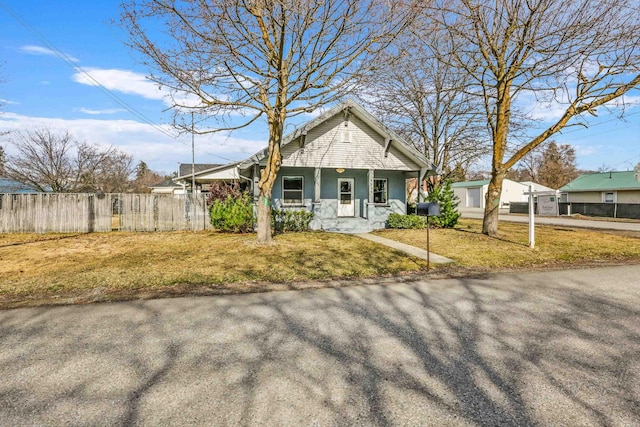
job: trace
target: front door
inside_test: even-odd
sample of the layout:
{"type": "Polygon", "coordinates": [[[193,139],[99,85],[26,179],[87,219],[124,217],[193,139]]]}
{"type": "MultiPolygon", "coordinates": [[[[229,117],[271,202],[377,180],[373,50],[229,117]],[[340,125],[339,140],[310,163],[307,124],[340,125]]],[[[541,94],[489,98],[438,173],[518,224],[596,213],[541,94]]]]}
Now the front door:
{"type": "Polygon", "coordinates": [[[354,178],[339,178],[338,181],[338,213],[337,213],[339,217],[351,217],[355,216],[354,187],[354,178]]]}

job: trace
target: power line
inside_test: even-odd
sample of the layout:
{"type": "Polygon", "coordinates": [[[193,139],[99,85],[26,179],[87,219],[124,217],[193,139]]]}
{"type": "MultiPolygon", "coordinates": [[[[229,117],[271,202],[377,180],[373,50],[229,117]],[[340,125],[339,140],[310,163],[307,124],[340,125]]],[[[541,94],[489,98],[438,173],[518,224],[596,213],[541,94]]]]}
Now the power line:
{"type": "MultiPolygon", "coordinates": [[[[138,119],[164,135],[186,146],[190,146],[187,142],[179,139],[177,135],[170,132],[139,111],[102,84],[101,82],[84,69],[77,65],[75,61],[62,51],[45,36],[27,22],[14,10],[7,5],[4,1],[0,0],[0,6],[15,20],[28,31],[33,35],[60,59],[78,73],[84,75],[99,89],[110,98],[138,119]]],[[[232,160],[226,157],[208,152],[198,149],[199,152],[231,162],[232,160]]]]}

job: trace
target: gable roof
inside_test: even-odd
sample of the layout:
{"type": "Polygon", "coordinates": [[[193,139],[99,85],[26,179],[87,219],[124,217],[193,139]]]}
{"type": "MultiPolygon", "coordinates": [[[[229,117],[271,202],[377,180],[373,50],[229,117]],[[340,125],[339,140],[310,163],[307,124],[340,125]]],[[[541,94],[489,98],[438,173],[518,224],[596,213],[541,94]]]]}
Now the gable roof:
{"type": "Polygon", "coordinates": [[[608,172],[588,174],[582,174],[559,190],[563,192],[593,191],[620,190],[640,190],[640,183],[635,177],[633,171],[618,171],[614,172],[608,172]]]}
{"type": "MultiPolygon", "coordinates": [[[[180,177],[187,176],[191,176],[192,172],[192,163],[180,163],[179,167],[178,176],[180,177]]],[[[197,164],[197,163],[193,165],[195,170],[196,176],[200,172],[221,166],[220,164],[197,164]]]]}
{"type": "MultiPolygon", "coordinates": [[[[195,169],[195,177],[197,177],[224,170],[234,168],[238,166],[239,162],[232,162],[227,164],[222,165],[218,164],[208,165],[213,167],[197,169],[195,169]]],[[[174,178],[174,180],[183,180],[187,178],[191,179],[192,175],[191,170],[191,166],[192,165],[188,164],[189,168],[187,173],[174,178]]]]}
{"type": "MultiPolygon", "coordinates": [[[[312,129],[320,125],[346,109],[358,116],[361,120],[376,132],[384,137],[389,138],[397,149],[421,166],[435,170],[435,166],[421,153],[397,134],[372,115],[352,99],[347,99],[336,106],[323,113],[317,117],[299,126],[291,132],[283,137],[281,147],[285,146],[312,129]]],[[[259,162],[267,157],[268,146],[239,164],[240,169],[245,169],[259,162]]]]}

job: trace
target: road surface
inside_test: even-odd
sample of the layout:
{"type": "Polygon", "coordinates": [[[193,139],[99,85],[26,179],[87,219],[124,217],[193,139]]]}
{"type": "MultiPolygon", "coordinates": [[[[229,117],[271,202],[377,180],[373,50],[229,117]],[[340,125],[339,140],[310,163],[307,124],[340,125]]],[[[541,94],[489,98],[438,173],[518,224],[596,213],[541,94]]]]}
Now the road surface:
{"type": "Polygon", "coordinates": [[[0,425],[253,425],[257,426],[344,425],[460,426],[482,425],[627,426],[640,424],[640,266],[629,266],[535,273],[522,273],[451,280],[216,297],[182,298],[134,302],[0,311],[0,425]]]}

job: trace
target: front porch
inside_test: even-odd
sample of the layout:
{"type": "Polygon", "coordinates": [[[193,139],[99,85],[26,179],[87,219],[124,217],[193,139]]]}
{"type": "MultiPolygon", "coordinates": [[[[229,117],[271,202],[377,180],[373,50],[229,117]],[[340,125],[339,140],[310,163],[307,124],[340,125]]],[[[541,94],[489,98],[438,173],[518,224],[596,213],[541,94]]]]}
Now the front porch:
{"type": "Polygon", "coordinates": [[[277,209],[305,209],[314,213],[314,217],[309,226],[314,230],[336,231],[352,233],[368,232],[373,230],[386,228],[389,213],[406,214],[406,180],[413,177],[418,177],[419,171],[376,170],[372,169],[310,168],[282,167],[272,193],[273,207],[277,209]]]}

